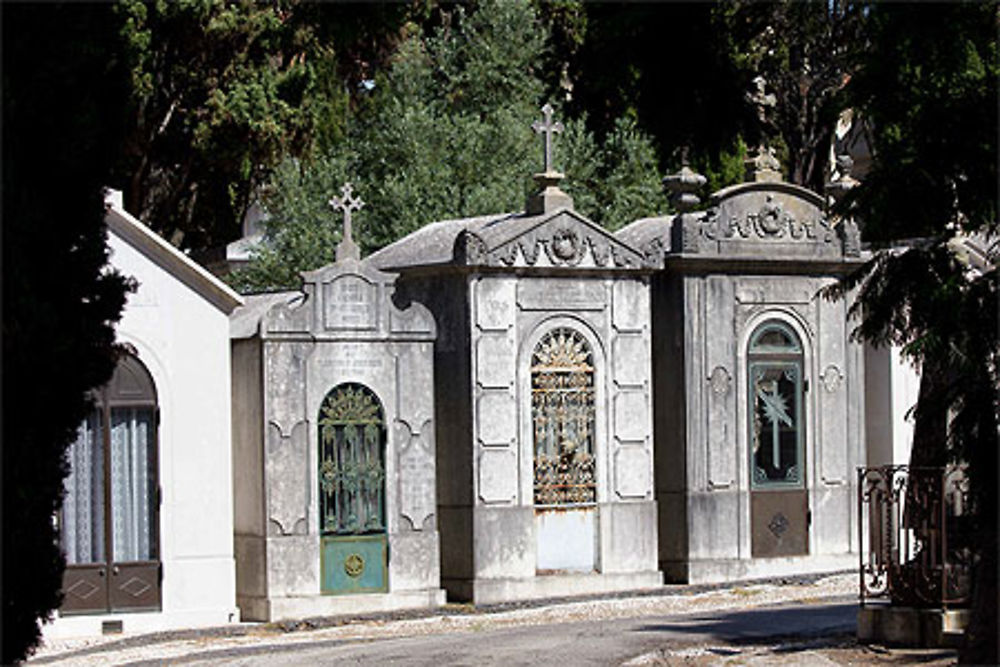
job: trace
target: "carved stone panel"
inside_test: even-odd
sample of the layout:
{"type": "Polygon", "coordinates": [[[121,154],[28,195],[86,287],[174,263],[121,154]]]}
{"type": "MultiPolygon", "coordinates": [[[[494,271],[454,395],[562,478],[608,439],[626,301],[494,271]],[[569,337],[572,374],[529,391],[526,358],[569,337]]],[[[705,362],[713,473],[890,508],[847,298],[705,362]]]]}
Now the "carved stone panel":
{"type": "Polygon", "coordinates": [[[432,352],[432,343],[424,342],[415,344],[400,345],[400,350],[396,365],[396,378],[398,413],[398,418],[404,421],[414,429],[419,429],[422,424],[431,420],[433,415],[433,396],[427,389],[432,386],[433,365],[432,352]]]}
{"type": "Polygon", "coordinates": [[[643,442],[651,435],[648,405],[646,394],[641,390],[624,390],[614,395],[615,434],[620,441],[627,442],[643,442]]]}
{"type": "Polygon", "coordinates": [[[551,309],[568,310],[601,310],[606,306],[607,297],[604,283],[599,281],[575,279],[552,279],[526,279],[517,284],[517,303],[524,310],[547,310],[551,309]]]}
{"type": "Polygon", "coordinates": [[[303,420],[295,424],[287,436],[274,422],[268,424],[265,468],[267,481],[268,533],[272,535],[307,534],[308,494],[308,423],[303,420]]]}
{"type": "Polygon", "coordinates": [[[638,280],[619,280],[614,283],[612,311],[613,325],[618,332],[640,332],[650,324],[649,315],[649,301],[650,297],[647,285],[638,280]]]}
{"type": "Polygon", "coordinates": [[[648,345],[642,334],[623,334],[616,337],[613,344],[614,368],[614,379],[617,384],[630,386],[641,386],[648,380],[650,366],[648,345]]]}
{"type": "Polygon", "coordinates": [[[640,499],[648,497],[651,492],[651,464],[648,450],[644,446],[632,445],[626,445],[619,448],[615,454],[615,490],[618,498],[631,498],[640,499]]]}
{"type": "Polygon", "coordinates": [[[703,395],[707,410],[705,423],[707,446],[703,450],[706,457],[707,485],[709,489],[727,488],[733,485],[736,479],[736,423],[735,400],[732,384],[736,360],[736,332],[733,324],[734,310],[734,280],[728,276],[708,276],[705,281],[705,324],[708,334],[702,342],[705,352],[705,370],[712,369],[707,375],[707,384],[698,389],[703,395]]]}
{"type": "Polygon", "coordinates": [[[517,474],[516,457],[513,451],[506,449],[486,449],[481,452],[479,460],[479,484],[478,495],[483,503],[509,503],[514,501],[517,490],[517,474]]]}
{"type": "Polygon", "coordinates": [[[395,308],[388,308],[390,328],[391,333],[434,335],[435,331],[435,324],[432,314],[420,303],[411,303],[408,307],[402,310],[395,308]]]}
{"type": "Polygon", "coordinates": [[[286,430],[305,417],[306,366],[313,344],[293,342],[284,343],[265,341],[264,346],[267,391],[266,406],[268,419],[286,430]]]}
{"type": "Polygon", "coordinates": [[[274,306],[269,312],[266,318],[268,332],[297,333],[303,333],[311,331],[311,309],[300,297],[293,303],[289,304],[281,303],[274,306]]]}
{"type": "Polygon", "coordinates": [[[819,344],[819,376],[813,384],[816,388],[815,397],[819,410],[820,435],[818,456],[822,482],[835,485],[844,484],[848,478],[848,398],[845,371],[847,332],[843,303],[825,301],[820,303],[819,344]]]}
{"type": "Polygon", "coordinates": [[[484,278],[479,281],[476,296],[476,323],[482,331],[505,331],[514,325],[516,294],[516,279],[484,278]]]}
{"type": "Polygon", "coordinates": [[[384,345],[359,342],[338,342],[322,347],[323,355],[319,362],[320,370],[324,378],[331,378],[349,376],[368,378],[375,376],[382,377],[387,370],[391,371],[392,359],[384,345]]]}
{"type": "Polygon", "coordinates": [[[815,298],[819,287],[813,281],[809,280],[778,278],[743,278],[738,281],[736,289],[736,300],[743,304],[810,304],[815,298]]]}
{"type": "MultiPolygon", "coordinates": [[[[432,453],[427,450],[420,435],[411,435],[409,442],[401,452],[399,458],[399,492],[400,515],[407,520],[403,525],[413,530],[423,530],[425,522],[435,511],[435,497],[434,458],[432,453]]],[[[431,428],[433,424],[427,423],[426,427],[431,428]]]]}
{"type": "Polygon", "coordinates": [[[476,381],[484,388],[507,388],[513,385],[515,372],[515,350],[512,337],[509,333],[491,334],[484,333],[476,343],[477,367],[476,381]]]}
{"type": "Polygon", "coordinates": [[[480,396],[477,403],[478,438],[481,444],[488,446],[505,445],[511,444],[516,439],[516,404],[514,398],[506,391],[489,391],[480,396]]]}
{"type": "Polygon", "coordinates": [[[327,330],[374,330],[378,324],[377,301],[377,286],[360,275],[344,274],[323,285],[324,325],[327,330]]]}

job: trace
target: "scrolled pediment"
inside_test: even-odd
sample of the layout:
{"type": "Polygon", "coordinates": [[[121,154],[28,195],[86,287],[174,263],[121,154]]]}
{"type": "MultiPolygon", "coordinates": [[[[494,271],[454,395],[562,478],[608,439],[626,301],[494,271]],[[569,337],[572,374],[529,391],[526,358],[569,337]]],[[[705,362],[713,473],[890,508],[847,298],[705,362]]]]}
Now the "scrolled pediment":
{"type": "Polygon", "coordinates": [[[456,239],[454,256],[457,263],[469,266],[484,266],[508,268],[535,267],[630,269],[641,269],[648,265],[645,255],[618,240],[602,228],[568,211],[564,211],[547,219],[510,220],[493,228],[463,231],[456,239]]]}
{"type": "Polygon", "coordinates": [[[857,230],[849,222],[834,226],[825,214],[823,198],[808,190],[788,183],[754,182],[729,187],[713,195],[710,208],[700,216],[685,216],[681,223],[681,250],[688,253],[747,256],[752,255],[777,259],[783,257],[837,257],[857,255],[857,230]]]}

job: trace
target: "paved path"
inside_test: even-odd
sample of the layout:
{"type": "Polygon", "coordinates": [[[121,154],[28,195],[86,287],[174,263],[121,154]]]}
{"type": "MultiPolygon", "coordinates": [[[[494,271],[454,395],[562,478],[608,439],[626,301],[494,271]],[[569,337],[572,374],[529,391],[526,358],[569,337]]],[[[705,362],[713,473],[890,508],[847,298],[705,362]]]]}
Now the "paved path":
{"type": "Polygon", "coordinates": [[[193,653],[170,663],[189,665],[321,665],[490,666],[546,665],[600,666],[620,664],[640,655],[660,650],[666,645],[678,647],[722,644],[718,651],[733,643],[752,643],[766,638],[824,636],[853,633],[857,606],[855,602],[774,607],[755,610],[537,625],[488,630],[463,629],[457,632],[382,640],[324,640],[295,644],[276,644],[215,649],[193,653]]]}
{"type": "Polygon", "coordinates": [[[643,664],[710,664],[702,660],[662,661],[664,647],[717,658],[733,654],[731,646],[818,635],[848,637],[854,628],[856,575],[840,575],[811,581],[738,585],[711,590],[671,586],[643,596],[555,603],[525,608],[486,611],[456,608],[408,619],[378,618],[353,621],[330,619],[315,629],[288,632],[286,624],[249,624],[199,631],[51,642],[31,662],[37,664],[109,665],[217,664],[232,665],[392,664],[397,665],[517,665],[534,664],[599,665],[620,664],[641,656],[655,656],[643,664]]]}

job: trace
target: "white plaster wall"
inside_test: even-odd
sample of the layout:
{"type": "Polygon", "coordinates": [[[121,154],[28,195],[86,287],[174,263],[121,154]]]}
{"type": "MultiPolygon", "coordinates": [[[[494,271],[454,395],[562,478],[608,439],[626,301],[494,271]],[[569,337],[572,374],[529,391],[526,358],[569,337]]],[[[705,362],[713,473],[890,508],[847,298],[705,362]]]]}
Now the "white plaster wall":
{"type": "Polygon", "coordinates": [[[867,451],[867,464],[871,466],[889,464],[908,464],[914,427],[913,419],[907,416],[916,403],[919,394],[920,372],[908,361],[902,357],[900,348],[893,346],[875,347],[865,345],[865,382],[866,388],[865,407],[867,451]]]}
{"type": "Polygon", "coordinates": [[[161,417],[159,428],[159,479],[162,497],[160,509],[160,556],[162,564],[162,607],[160,613],[130,613],[60,617],[43,629],[45,637],[100,634],[102,620],[122,620],[124,632],[220,624],[240,620],[235,601],[231,448],[229,319],[224,313],[112,232],[109,236],[112,266],[139,283],[138,291],[130,295],[117,330],[118,341],[133,345],[155,381],[161,417]]]}

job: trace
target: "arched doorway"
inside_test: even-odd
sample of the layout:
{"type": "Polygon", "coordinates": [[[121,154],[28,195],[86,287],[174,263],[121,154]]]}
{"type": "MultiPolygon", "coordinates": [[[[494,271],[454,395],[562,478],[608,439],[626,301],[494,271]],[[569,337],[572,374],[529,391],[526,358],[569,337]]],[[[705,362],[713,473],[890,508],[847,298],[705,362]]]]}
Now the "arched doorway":
{"type": "Polygon", "coordinates": [[[753,558],[808,554],[809,511],[806,480],[804,402],[805,385],[802,343],[789,325],[779,320],[769,320],[756,328],[749,340],[747,354],[748,373],[749,457],[751,500],[751,550],[753,558]]]}
{"type": "Polygon", "coordinates": [[[364,385],[347,383],[333,387],[321,404],[318,420],[319,501],[321,540],[321,591],[336,594],[383,592],[388,590],[385,506],[385,459],[386,437],[384,410],[376,395],[364,385]]]}
{"type": "Polygon", "coordinates": [[[159,610],[161,601],[159,556],[158,411],[155,386],[146,367],[133,354],[126,354],[119,362],[110,382],[95,393],[95,408],[79,427],[78,436],[68,450],[70,473],[65,482],[65,496],[60,518],[61,544],[68,560],[63,582],[64,601],[60,613],[101,613],[117,611],[159,610]]]}
{"type": "Polygon", "coordinates": [[[570,327],[557,327],[546,333],[533,350],[530,367],[531,387],[531,410],[534,456],[534,503],[536,515],[537,571],[541,573],[560,571],[594,571],[597,561],[597,509],[595,439],[595,373],[592,350],[584,336],[570,327]]]}

